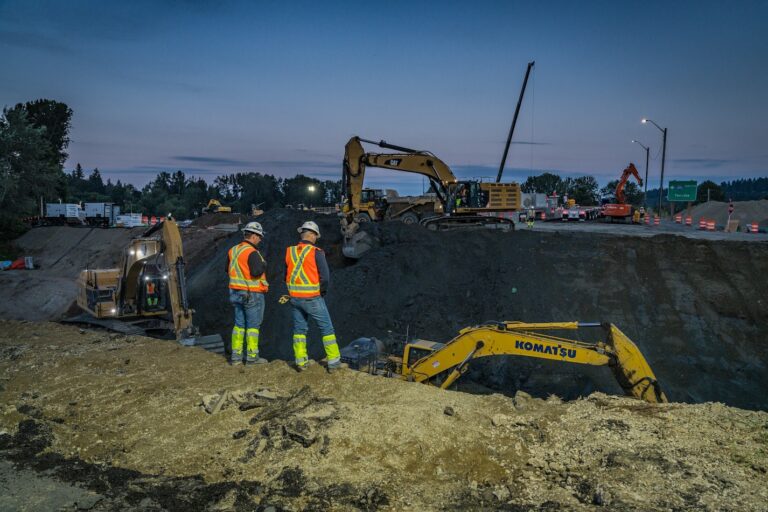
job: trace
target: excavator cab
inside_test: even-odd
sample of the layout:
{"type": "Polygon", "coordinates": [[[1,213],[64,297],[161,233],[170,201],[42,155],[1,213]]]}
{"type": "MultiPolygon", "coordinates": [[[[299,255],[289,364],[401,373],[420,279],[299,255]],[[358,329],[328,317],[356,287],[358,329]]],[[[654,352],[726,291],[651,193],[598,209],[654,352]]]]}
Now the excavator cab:
{"type": "Polygon", "coordinates": [[[138,304],[138,308],[140,312],[153,313],[166,311],[167,307],[167,287],[168,273],[156,265],[146,264],[139,278],[140,285],[137,287],[139,291],[138,304]]]}

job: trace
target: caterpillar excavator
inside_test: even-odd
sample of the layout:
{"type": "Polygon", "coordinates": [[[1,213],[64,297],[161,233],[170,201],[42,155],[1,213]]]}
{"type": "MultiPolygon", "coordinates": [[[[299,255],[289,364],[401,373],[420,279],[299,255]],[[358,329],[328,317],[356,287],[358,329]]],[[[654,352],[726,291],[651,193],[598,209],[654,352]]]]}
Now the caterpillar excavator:
{"type": "Polygon", "coordinates": [[[666,403],[668,400],[647,361],[634,343],[613,324],[572,322],[536,323],[506,321],[489,323],[462,329],[455,338],[446,343],[418,340],[406,344],[401,356],[386,356],[383,352],[383,345],[374,338],[360,338],[342,349],[342,358],[351,368],[437,386],[446,389],[467,371],[471,362],[482,357],[506,355],[537,358],[585,365],[608,366],[627,395],[653,403],[666,403]],[[597,327],[604,329],[605,341],[589,343],[552,335],[547,331],[576,330],[597,327]]]}
{"type": "Polygon", "coordinates": [[[440,159],[430,152],[390,144],[384,141],[377,142],[354,136],[346,144],[343,164],[342,187],[343,194],[342,211],[342,233],[344,237],[343,252],[346,257],[358,258],[375,244],[367,233],[359,229],[362,215],[370,215],[362,200],[365,174],[367,167],[375,167],[417,174],[429,179],[435,199],[414,201],[410,208],[398,210],[398,214],[433,230],[444,230],[460,228],[490,228],[513,230],[515,225],[510,219],[498,214],[520,210],[521,194],[519,183],[482,182],[471,180],[458,180],[449,167],[440,159]],[[397,153],[378,153],[366,152],[361,143],[373,144],[383,148],[393,150],[397,153]]]}
{"type": "Polygon", "coordinates": [[[625,221],[633,217],[634,209],[632,205],[626,203],[626,197],[624,191],[629,178],[633,176],[642,188],[643,181],[633,163],[631,163],[624,170],[617,184],[615,194],[616,202],[605,205],[603,211],[604,217],[612,222],[615,219],[621,219],[625,221]]]}
{"type": "Polygon", "coordinates": [[[119,268],[103,269],[85,269],[79,274],[77,304],[86,313],[66,320],[71,323],[86,323],[129,334],[138,334],[175,339],[183,345],[195,345],[217,353],[224,353],[223,341],[220,335],[201,336],[199,330],[193,323],[193,312],[188,301],[182,241],[178,226],[174,220],[167,218],[162,222],[152,227],[125,247],[119,268]]]}

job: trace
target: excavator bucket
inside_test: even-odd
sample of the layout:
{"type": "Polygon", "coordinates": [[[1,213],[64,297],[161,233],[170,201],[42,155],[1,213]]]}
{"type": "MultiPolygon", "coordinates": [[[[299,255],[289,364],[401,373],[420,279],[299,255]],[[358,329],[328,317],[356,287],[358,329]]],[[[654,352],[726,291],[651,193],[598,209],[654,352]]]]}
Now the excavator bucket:
{"type": "Polygon", "coordinates": [[[608,324],[606,328],[608,332],[609,342],[615,351],[616,363],[611,368],[617,380],[626,393],[637,398],[653,403],[667,403],[668,400],[648,363],[636,345],[620,330],[614,324],[608,324]]]}
{"type": "Polygon", "coordinates": [[[342,229],[343,239],[342,252],[345,257],[355,259],[361,258],[364,253],[373,248],[379,246],[379,240],[369,233],[361,229],[359,223],[355,222],[347,223],[346,219],[342,219],[342,229]]]}

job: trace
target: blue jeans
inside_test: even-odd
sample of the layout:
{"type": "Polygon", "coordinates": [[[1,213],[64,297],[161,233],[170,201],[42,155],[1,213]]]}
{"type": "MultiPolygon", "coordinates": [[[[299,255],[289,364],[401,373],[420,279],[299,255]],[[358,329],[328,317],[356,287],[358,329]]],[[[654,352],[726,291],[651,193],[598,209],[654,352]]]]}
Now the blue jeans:
{"type": "Polygon", "coordinates": [[[235,324],[233,328],[231,346],[232,350],[231,359],[237,362],[242,360],[244,341],[247,349],[246,359],[250,361],[258,359],[259,328],[263,318],[265,303],[264,294],[230,289],[230,301],[233,305],[234,309],[235,324]]]}
{"type": "Polygon", "coordinates": [[[304,366],[308,360],[306,348],[306,335],[309,329],[308,319],[312,318],[320,330],[324,347],[330,368],[340,365],[340,355],[331,318],[324,300],[321,296],[313,298],[290,298],[292,308],[293,324],[293,343],[296,362],[297,366],[304,366]]]}

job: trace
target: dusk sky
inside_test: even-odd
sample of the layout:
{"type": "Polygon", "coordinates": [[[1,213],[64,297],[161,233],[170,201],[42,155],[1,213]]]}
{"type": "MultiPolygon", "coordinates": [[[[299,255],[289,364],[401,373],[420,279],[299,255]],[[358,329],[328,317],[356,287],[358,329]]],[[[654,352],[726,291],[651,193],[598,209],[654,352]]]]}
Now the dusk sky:
{"type": "MultiPolygon", "coordinates": [[[[643,170],[646,156],[632,138],[651,146],[650,187],[657,187],[661,156],[661,132],[639,121],[645,116],[668,128],[667,177],[718,180],[768,175],[768,1],[702,2],[512,2],[383,2],[91,1],[0,0],[0,103],[6,106],[43,97],[63,101],[74,110],[67,171],[79,162],[88,170],[98,167],[106,177],[143,185],[160,170],[177,170],[211,179],[221,173],[250,170],[290,177],[299,172],[325,179],[339,179],[345,141],[353,135],[431,151],[451,166],[459,177],[495,177],[527,62],[536,60],[507,165],[506,180],[524,180],[529,174],[552,170],[566,175],[593,174],[603,183],[616,178],[630,160],[643,170]]],[[[409,194],[422,186],[419,177],[379,170],[370,175],[369,185],[396,187],[409,194]]]]}

